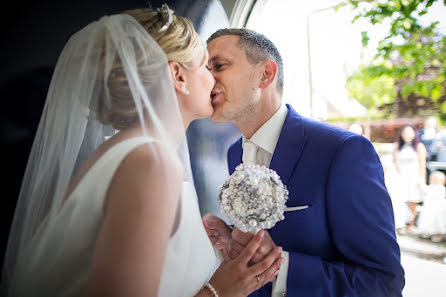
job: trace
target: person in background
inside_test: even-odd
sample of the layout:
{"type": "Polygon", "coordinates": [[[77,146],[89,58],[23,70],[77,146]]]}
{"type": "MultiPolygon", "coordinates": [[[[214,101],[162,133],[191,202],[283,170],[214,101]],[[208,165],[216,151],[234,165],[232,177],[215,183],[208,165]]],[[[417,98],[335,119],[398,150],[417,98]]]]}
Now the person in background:
{"type": "Polygon", "coordinates": [[[402,179],[402,194],[410,209],[412,217],[408,225],[409,231],[414,229],[417,216],[417,208],[422,200],[421,193],[421,185],[425,184],[426,174],[426,149],[423,143],[420,142],[416,133],[416,130],[414,126],[405,124],[400,131],[397,142],[395,142],[393,153],[393,159],[397,170],[402,179]]]}
{"type": "Polygon", "coordinates": [[[438,123],[437,119],[433,117],[428,117],[424,122],[423,130],[422,128],[418,133],[418,136],[420,140],[424,145],[426,149],[426,160],[429,161],[436,161],[437,154],[437,150],[435,147],[434,143],[438,133],[438,123]]]}
{"type": "Polygon", "coordinates": [[[401,177],[396,168],[391,155],[385,155],[381,157],[381,162],[383,167],[385,182],[387,189],[392,200],[392,204],[394,212],[395,224],[395,228],[397,232],[403,232],[406,226],[411,220],[412,216],[405,199],[403,185],[401,177]]]}
{"type": "Polygon", "coordinates": [[[446,234],[446,192],[445,187],[446,177],[444,173],[440,171],[433,171],[429,177],[429,185],[426,185],[422,188],[423,192],[423,205],[420,210],[417,230],[423,238],[429,238],[434,242],[440,242],[446,234]]]}
{"type": "MultiPolygon", "coordinates": [[[[443,128],[438,130],[432,144],[430,149],[432,153],[435,157],[432,161],[441,162],[446,162],[446,129],[443,128]]],[[[435,168],[445,173],[446,172],[446,168],[443,164],[437,163],[436,164],[441,166],[435,168]]]]}
{"type": "Polygon", "coordinates": [[[353,123],[349,126],[348,130],[357,134],[362,135],[363,135],[363,129],[361,125],[357,123],[353,123]]]}
{"type": "Polygon", "coordinates": [[[446,161],[444,158],[445,154],[443,152],[445,148],[441,134],[438,128],[438,120],[434,117],[428,117],[424,122],[423,128],[418,132],[418,136],[421,142],[425,145],[426,151],[426,183],[429,183],[429,179],[428,179],[430,172],[438,169],[438,168],[429,166],[430,162],[435,162],[441,160],[446,161]]]}

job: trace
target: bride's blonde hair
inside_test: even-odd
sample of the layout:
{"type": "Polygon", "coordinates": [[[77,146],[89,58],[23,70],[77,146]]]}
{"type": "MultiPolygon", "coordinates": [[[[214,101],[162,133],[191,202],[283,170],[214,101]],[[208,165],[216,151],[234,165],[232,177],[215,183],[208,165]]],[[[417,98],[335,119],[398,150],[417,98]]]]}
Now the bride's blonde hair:
{"type": "MultiPolygon", "coordinates": [[[[122,11],[121,14],[126,14],[136,19],[158,44],[165,54],[169,62],[177,62],[184,68],[190,68],[195,57],[205,54],[201,66],[207,62],[207,52],[205,49],[204,44],[195,30],[193,24],[186,18],[172,14],[172,20],[169,25],[165,12],[147,8],[122,11]]],[[[100,101],[97,110],[97,117],[100,122],[106,125],[110,125],[117,130],[121,130],[133,125],[138,122],[138,117],[132,96],[127,82],[126,75],[119,60],[116,60],[107,80],[107,85],[108,91],[104,92],[104,96],[113,95],[108,97],[103,97],[100,101]]],[[[151,77],[142,76],[146,83],[150,83],[151,77]]],[[[140,69],[143,75],[143,65],[140,69]]],[[[143,51],[137,54],[144,55],[143,51]]],[[[140,57],[142,61],[145,57],[140,57]]]]}
{"type": "MultiPolygon", "coordinates": [[[[192,23],[186,18],[173,14],[173,20],[166,30],[161,30],[166,23],[166,19],[163,13],[157,10],[147,9],[135,9],[122,12],[135,18],[146,30],[162,49],[166,55],[169,62],[174,61],[180,63],[183,67],[188,68],[195,57],[203,53],[204,45],[194,27],[192,23]]],[[[203,62],[207,62],[205,58],[203,62]]]]}

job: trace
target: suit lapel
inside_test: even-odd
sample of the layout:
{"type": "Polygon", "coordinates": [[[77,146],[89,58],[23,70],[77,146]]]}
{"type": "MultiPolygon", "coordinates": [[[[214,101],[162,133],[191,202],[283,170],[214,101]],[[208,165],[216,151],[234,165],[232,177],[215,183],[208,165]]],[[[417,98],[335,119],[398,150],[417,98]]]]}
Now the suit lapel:
{"type": "MultiPolygon", "coordinates": [[[[275,170],[285,184],[287,184],[303,150],[306,138],[304,134],[303,119],[291,106],[287,104],[289,110],[280,134],[270,165],[271,169],[275,170]]],[[[242,138],[239,138],[237,142],[233,144],[229,151],[228,156],[229,174],[233,173],[236,166],[242,163],[242,138]]]]}
{"type": "Polygon", "coordinates": [[[291,106],[287,104],[289,110],[283,126],[271,161],[270,168],[275,170],[285,184],[288,184],[289,180],[302,152],[306,139],[304,134],[303,119],[291,106]]]}
{"type": "Polygon", "coordinates": [[[242,138],[239,138],[237,142],[233,144],[228,153],[229,174],[232,174],[234,171],[236,166],[242,163],[242,138]]]}

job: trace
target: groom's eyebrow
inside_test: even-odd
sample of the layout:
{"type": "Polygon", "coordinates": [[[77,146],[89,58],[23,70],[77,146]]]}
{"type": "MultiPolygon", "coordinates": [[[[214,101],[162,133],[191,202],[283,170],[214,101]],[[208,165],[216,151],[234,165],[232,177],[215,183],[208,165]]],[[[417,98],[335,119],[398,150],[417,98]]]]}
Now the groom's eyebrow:
{"type": "Polygon", "coordinates": [[[230,60],[231,58],[231,56],[223,56],[218,55],[211,57],[209,60],[209,62],[215,62],[217,60],[221,59],[226,60],[230,60]]]}
{"type": "Polygon", "coordinates": [[[210,61],[208,62],[212,63],[219,59],[220,58],[217,54],[217,56],[214,56],[208,60],[210,61]]]}

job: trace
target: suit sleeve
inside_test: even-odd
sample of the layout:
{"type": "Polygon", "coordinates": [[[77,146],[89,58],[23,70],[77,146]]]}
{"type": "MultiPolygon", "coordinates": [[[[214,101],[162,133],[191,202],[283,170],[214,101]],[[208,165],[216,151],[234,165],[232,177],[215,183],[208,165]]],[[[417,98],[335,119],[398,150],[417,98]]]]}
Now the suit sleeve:
{"type": "Polygon", "coordinates": [[[400,250],[396,240],[394,228],[393,211],[390,199],[384,184],[384,178],[380,161],[371,143],[361,136],[350,135],[339,143],[328,174],[328,182],[326,186],[326,203],[329,229],[333,243],[339,254],[338,261],[328,261],[320,257],[294,252],[289,252],[289,264],[287,284],[287,296],[339,297],[343,296],[372,297],[393,297],[400,296],[404,285],[404,272],[400,264],[400,250]]]}

